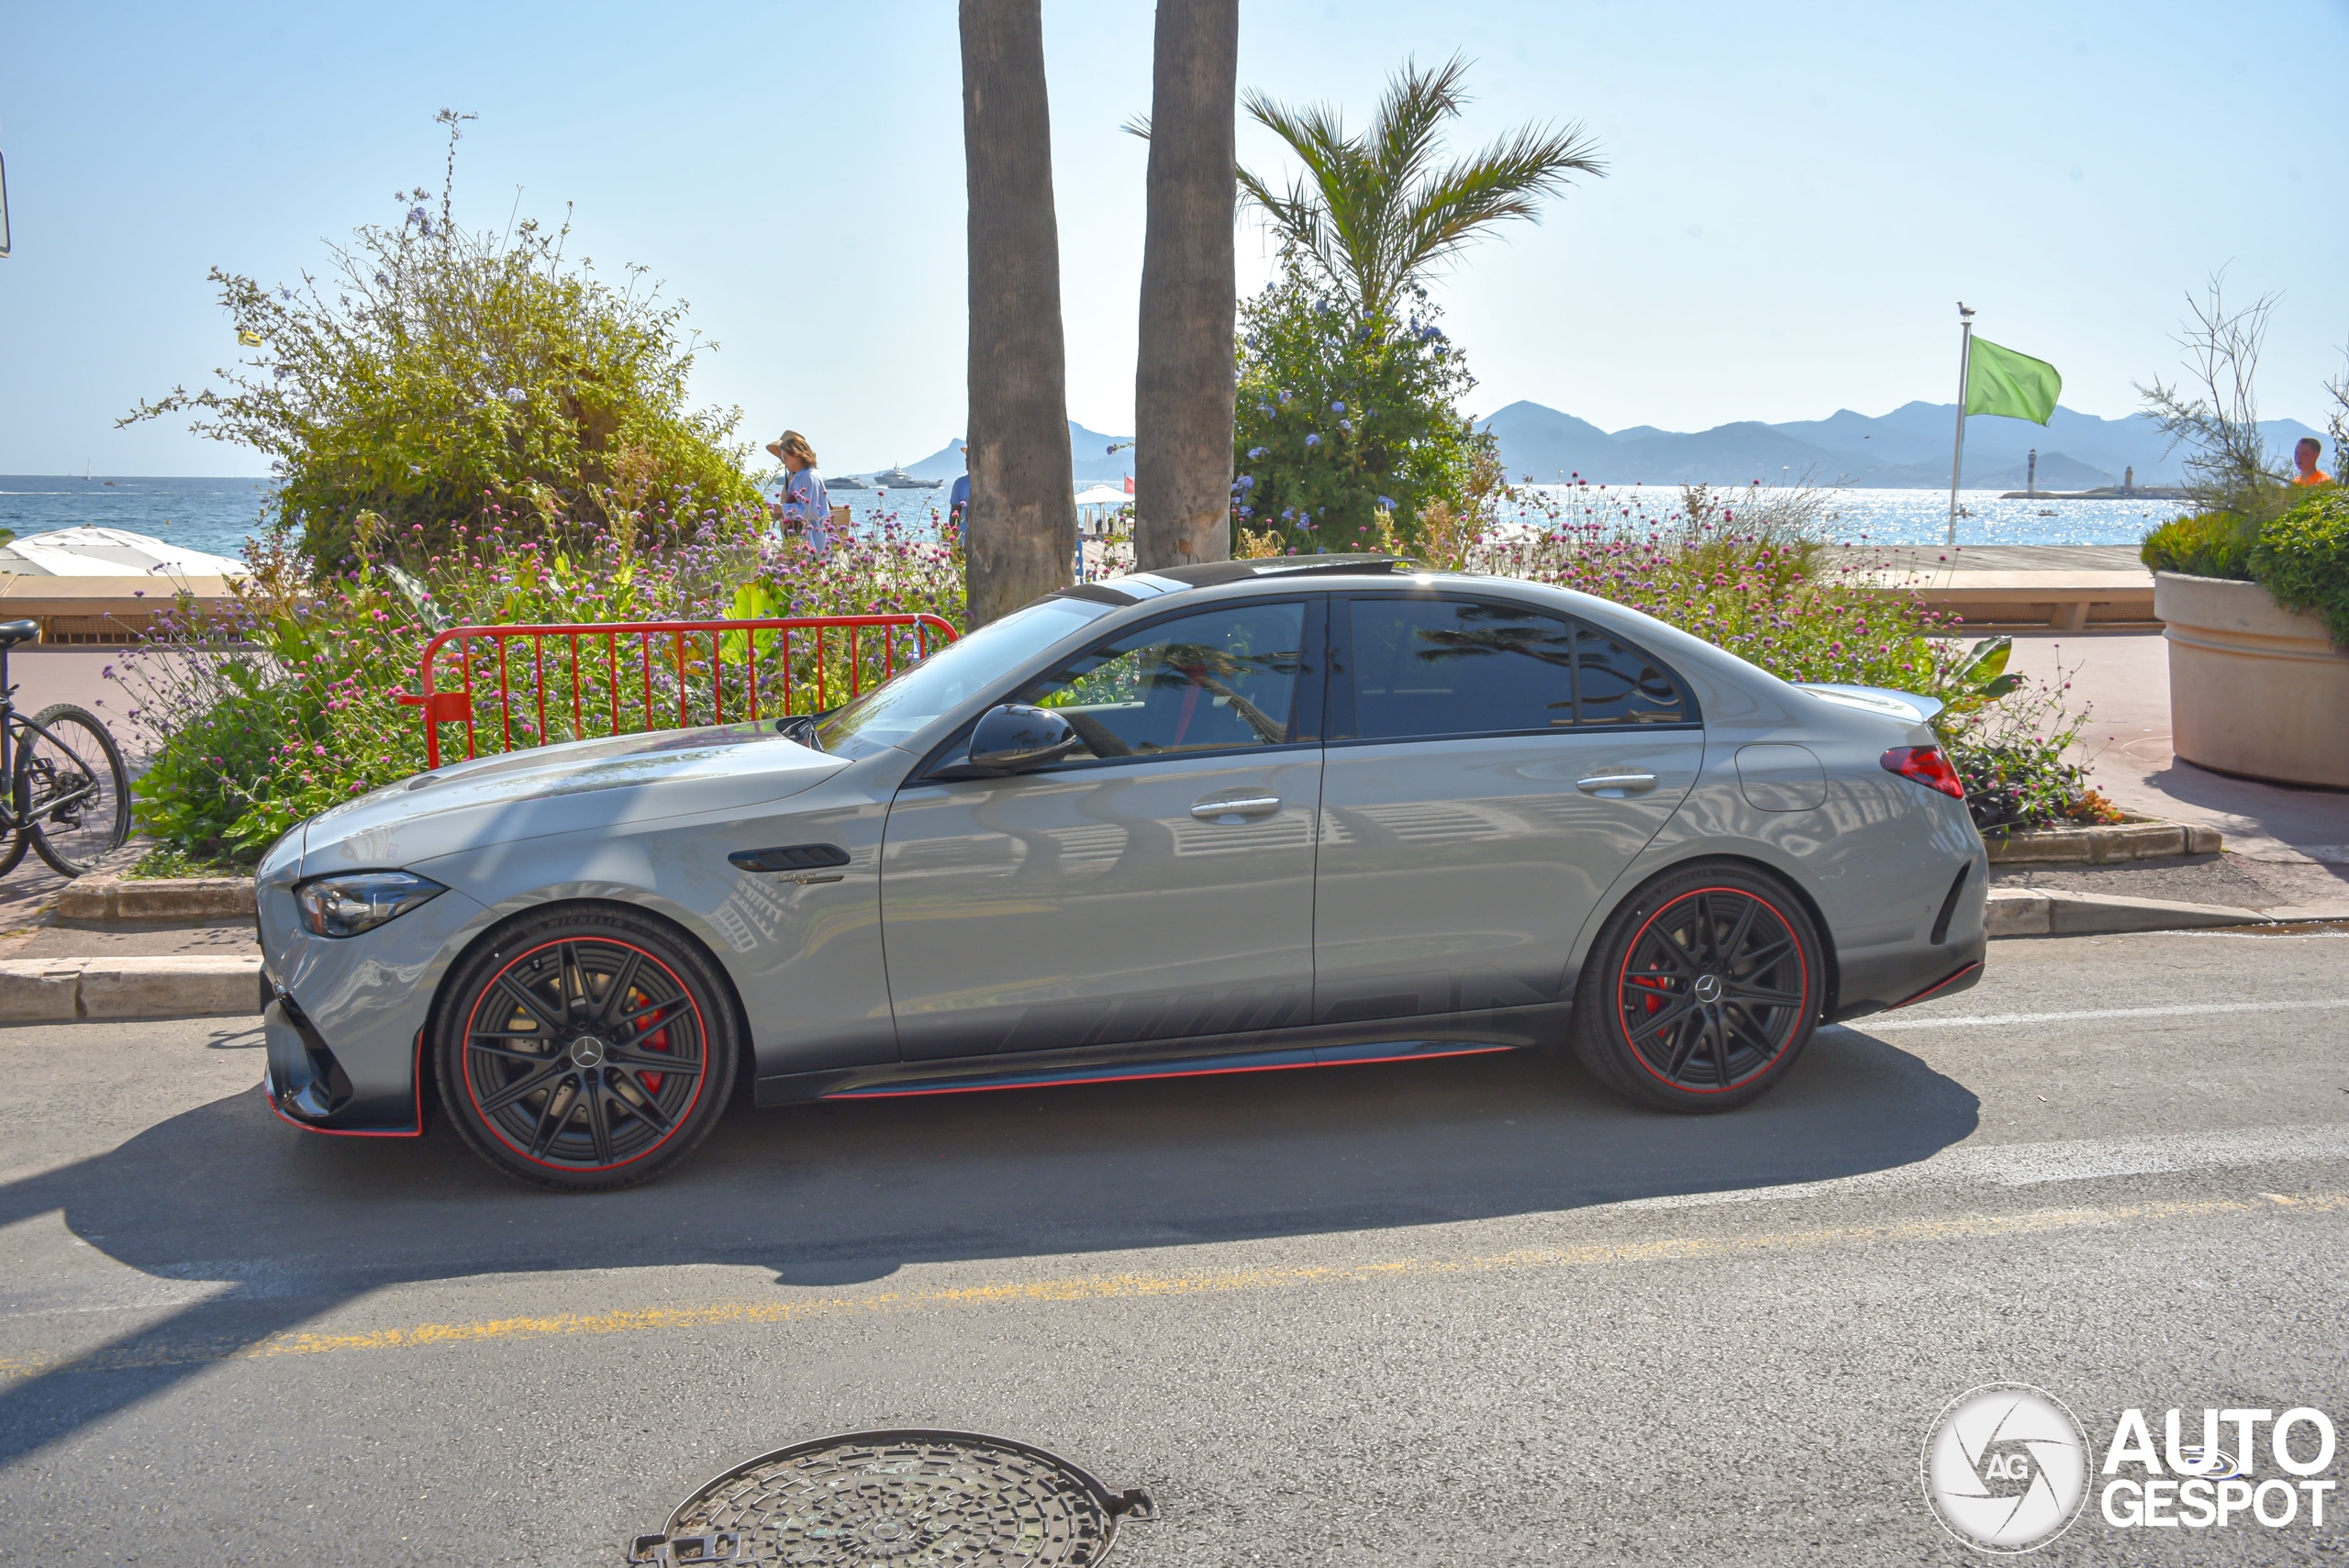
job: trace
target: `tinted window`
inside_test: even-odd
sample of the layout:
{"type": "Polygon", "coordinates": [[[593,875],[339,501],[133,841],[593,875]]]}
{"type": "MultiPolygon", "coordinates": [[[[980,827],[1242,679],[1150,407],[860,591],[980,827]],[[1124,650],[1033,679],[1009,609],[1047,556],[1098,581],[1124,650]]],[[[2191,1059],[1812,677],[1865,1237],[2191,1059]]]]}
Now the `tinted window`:
{"type": "Polygon", "coordinates": [[[1393,739],[1570,728],[1577,725],[1680,722],[1689,711],[1671,676],[1630,646],[1578,623],[1514,606],[1452,600],[1358,599],[1351,605],[1355,738],[1393,739]]]}
{"type": "Polygon", "coordinates": [[[1250,604],[1218,608],[1139,628],[1097,646],[1024,690],[1014,700],[1052,708],[1067,719],[1085,742],[1071,761],[1202,751],[1285,743],[1293,736],[1306,614],[1301,603],[1250,604]]]}
{"type": "Polygon", "coordinates": [[[1692,716],[1690,706],[1672,676],[1644,653],[1591,627],[1576,628],[1576,669],[1580,723],[1587,725],[1679,723],[1692,716]]]}
{"type": "Polygon", "coordinates": [[[822,748],[835,755],[858,758],[900,741],[950,708],[971,699],[1021,662],[1112,610],[1108,605],[1053,597],[1033,603],[937,651],[840,709],[818,726],[822,748]]]}

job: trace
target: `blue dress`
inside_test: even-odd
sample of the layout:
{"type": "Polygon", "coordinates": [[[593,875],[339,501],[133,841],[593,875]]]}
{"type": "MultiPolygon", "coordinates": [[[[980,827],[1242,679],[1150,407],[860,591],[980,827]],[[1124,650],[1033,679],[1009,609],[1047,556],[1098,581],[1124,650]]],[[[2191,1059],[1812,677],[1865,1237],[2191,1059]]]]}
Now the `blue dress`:
{"type": "Polygon", "coordinates": [[[810,466],[787,475],[781,496],[782,517],[787,531],[801,531],[817,557],[829,555],[830,512],[828,491],[818,471],[810,466]]]}

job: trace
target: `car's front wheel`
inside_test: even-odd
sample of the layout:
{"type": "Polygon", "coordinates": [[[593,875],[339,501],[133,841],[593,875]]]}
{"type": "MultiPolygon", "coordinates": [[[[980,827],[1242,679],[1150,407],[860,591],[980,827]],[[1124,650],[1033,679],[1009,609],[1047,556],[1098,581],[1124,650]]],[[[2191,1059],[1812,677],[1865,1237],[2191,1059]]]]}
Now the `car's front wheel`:
{"type": "Polygon", "coordinates": [[[727,1100],[740,1047],[729,995],[707,956],[668,924],[622,906],[556,907],[511,923],[469,955],[446,988],[435,1019],[436,1067],[442,1105],[468,1145],[496,1168],[538,1185],[566,1191],[605,1190],[640,1183],[677,1162],[708,1135],[727,1100]]]}
{"type": "Polygon", "coordinates": [[[1680,1112],[1715,1112],[1748,1103],[1787,1074],[1815,1029],[1824,994],[1823,957],[1814,924],[1790,889],[1758,868],[1709,862],[1667,873],[1639,890],[1610,916],[1583,968],[1569,1029],[1575,1054],[1595,1076],[1634,1100],[1680,1112]]]}

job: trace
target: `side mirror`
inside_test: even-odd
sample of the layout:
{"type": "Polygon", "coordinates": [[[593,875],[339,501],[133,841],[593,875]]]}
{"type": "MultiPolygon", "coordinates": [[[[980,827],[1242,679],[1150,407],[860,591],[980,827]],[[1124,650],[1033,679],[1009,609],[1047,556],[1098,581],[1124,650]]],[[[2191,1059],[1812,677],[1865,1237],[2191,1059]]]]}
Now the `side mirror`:
{"type": "Polygon", "coordinates": [[[1048,709],[1022,705],[1002,705],[982,715],[973,732],[968,759],[972,767],[995,773],[1017,773],[1041,767],[1061,760],[1080,744],[1080,738],[1063,717],[1048,709]]]}

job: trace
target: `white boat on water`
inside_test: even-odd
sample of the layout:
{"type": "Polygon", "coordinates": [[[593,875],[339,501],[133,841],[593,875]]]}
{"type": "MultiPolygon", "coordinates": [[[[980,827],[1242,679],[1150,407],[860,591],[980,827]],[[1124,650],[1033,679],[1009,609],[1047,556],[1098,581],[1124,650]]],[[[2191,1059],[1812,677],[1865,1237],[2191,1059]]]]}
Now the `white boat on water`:
{"type": "Polygon", "coordinates": [[[115,528],[79,526],[18,537],[0,547],[0,573],[43,576],[79,577],[108,576],[179,578],[242,576],[249,570],[239,562],[115,528]]]}

